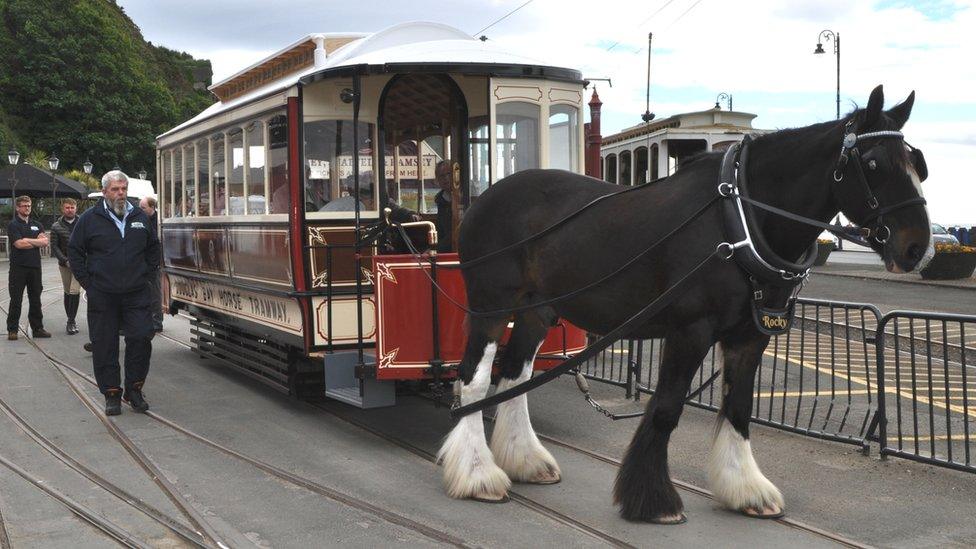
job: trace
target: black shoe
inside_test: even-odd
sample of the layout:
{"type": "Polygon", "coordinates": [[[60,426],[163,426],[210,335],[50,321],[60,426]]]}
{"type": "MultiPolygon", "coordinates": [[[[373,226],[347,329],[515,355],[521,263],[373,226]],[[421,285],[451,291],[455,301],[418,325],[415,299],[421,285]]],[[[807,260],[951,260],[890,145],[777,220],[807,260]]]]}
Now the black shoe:
{"type": "Polygon", "coordinates": [[[32,331],[33,338],[37,339],[38,338],[48,338],[52,337],[51,333],[47,332],[44,328],[40,328],[32,331]]]}
{"type": "Polygon", "coordinates": [[[74,320],[68,320],[66,326],[66,333],[69,335],[73,335],[79,332],[78,326],[74,320]]]}
{"type": "Polygon", "coordinates": [[[121,390],[117,388],[113,388],[108,390],[105,394],[105,412],[106,416],[121,415],[121,390]]]}
{"type": "Polygon", "coordinates": [[[130,389],[126,390],[122,399],[131,406],[134,411],[141,413],[143,413],[149,410],[149,405],[146,401],[141,391],[142,383],[137,383],[130,389]]]}
{"type": "Polygon", "coordinates": [[[84,350],[90,353],[92,352],[92,343],[90,342],[88,342],[83,345],[84,350]]]}

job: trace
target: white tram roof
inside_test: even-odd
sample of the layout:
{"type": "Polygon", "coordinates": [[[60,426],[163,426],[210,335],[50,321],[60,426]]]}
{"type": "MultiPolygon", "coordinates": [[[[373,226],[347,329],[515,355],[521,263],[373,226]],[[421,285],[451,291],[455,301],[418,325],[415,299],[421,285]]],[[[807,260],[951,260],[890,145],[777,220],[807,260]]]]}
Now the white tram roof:
{"type": "Polygon", "coordinates": [[[327,33],[311,34],[209,87],[212,91],[309,41],[350,38],[352,41],[323,56],[324,62],[317,54],[314,65],[263,85],[231,99],[215,103],[194,117],[158,136],[158,139],[235,108],[291,87],[313,75],[347,67],[366,65],[426,64],[437,63],[463,65],[487,65],[554,67],[537,59],[512,52],[491,41],[482,41],[448,25],[430,22],[409,22],[396,25],[372,34],[352,33],[327,33]]]}

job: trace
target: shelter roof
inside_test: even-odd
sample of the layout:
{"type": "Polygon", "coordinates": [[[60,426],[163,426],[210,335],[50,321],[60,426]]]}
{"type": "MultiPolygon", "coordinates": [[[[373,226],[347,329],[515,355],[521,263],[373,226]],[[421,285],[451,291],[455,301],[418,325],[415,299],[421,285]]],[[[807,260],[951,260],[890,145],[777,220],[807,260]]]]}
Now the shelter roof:
{"type": "Polygon", "coordinates": [[[640,124],[626,128],[620,132],[603,137],[602,144],[604,146],[638,137],[644,137],[673,129],[700,131],[713,131],[738,133],[747,132],[751,133],[757,131],[752,125],[752,120],[756,118],[756,114],[734,111],[725,111],[715,108],[709,110],[677,114],[669,117],[640,124]]]}
{"type": "MultiPolygon", "coordinates": [[[[33,198],[49,197],[53,191],[51,172],[26,163],[21,163],[14,166],[8,165],[0,168],[0,196],[9,198],[10,194],[31,196],[33,198]]],[[[84,185],[74,180],[56,174],[53,179],[56,184],[56,191],[58,196],[80,199],[88,193],[84,185]]]]}

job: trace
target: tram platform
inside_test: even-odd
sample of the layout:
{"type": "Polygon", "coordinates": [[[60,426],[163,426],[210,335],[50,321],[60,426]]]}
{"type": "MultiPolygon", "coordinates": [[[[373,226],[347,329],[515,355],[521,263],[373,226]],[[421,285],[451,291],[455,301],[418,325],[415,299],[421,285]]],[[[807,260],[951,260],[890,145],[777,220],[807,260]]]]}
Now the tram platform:
{"type": "MultiPolygon", "coordinates": [[[[638,420],[610,421],[589,408],[570,379],[561,379],[531,393],[533,423],[563,468],[564,482],[554,486],[513,486],[513,501],[502,506],[451,500],[443,494],[440,468],[429,460],[451,424],[447,411],[418,396],[402,394],[396,407],[361,411],[331,400],[312,404],[292,400],[244,376],[197,357],[189,348],[189,325],[185,317],[166,317],[164,334],[156,338],[146,393],[155,414],[239,455],[232,455],[148,416],[127,409],[112,421],[176,488],[177,496],[169,498],[70,389],[69,378],[99,404],[99,395],[83,378],[57,363],[90,373],[90,356],[81,349],[88,329],[75,336],[64,335],[60,288],[54,263],[45,261],[45,325],[55,336],[49,340],[0,342],[0,397],[10,410],[69,455],[179,523],[188,524],[180,505],[194,509],[230,547],[369,546],[591,547],[620,546],[652,547],[859,546],[971,546],[976,540],[976,476],[901,460],[861,455],[858,448],[799,436],[759,426],[752,427],[754,454],[766,474],[785,494],[789,521],[755,521],[721,509],[705,490],[707,452],[715,414],[689,407],[672,439],[670,463],[690,521],[680,527],[637,524],[620,520],[611,501],[612,478],[638,420]],[[274,469],[289,473],[291,479],[269,473],[274,469]]],[[[98,487],[41,448],[8,413],[0,412],[0,455],[118,526],[144,545],[160,547],[187,546],[169,530],[98,487]]],[[[113,541],[7,467],[0,465],[0,522],[13,547],[104,547],[113,541]]],[[[593,384],[594,397],[611,404],[620,390],[593,384]]],[[[6,288],[0,291],[0,307],[7,308],[6,288]]],[[[0,277],[6,277],[6,264],[0,264],[0,277]]]]}

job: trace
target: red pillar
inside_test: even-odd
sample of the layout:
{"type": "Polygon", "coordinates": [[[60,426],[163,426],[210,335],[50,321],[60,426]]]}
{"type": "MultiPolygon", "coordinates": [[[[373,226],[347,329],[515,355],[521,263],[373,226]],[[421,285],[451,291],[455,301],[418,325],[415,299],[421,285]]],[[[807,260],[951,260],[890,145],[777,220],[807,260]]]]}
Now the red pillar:
{"type": "Polygon", "coordinates": [[[590,108],[591,122],[585,124],[585,133],[586,137],[584,162],[586,175],[600,179],[602,179],[602,163],[600,154],[602,143],[602,138],[600,120],[600,113],[602,104],[597,93],[595,85],[592,96],[588,104],[590,108]]]}

